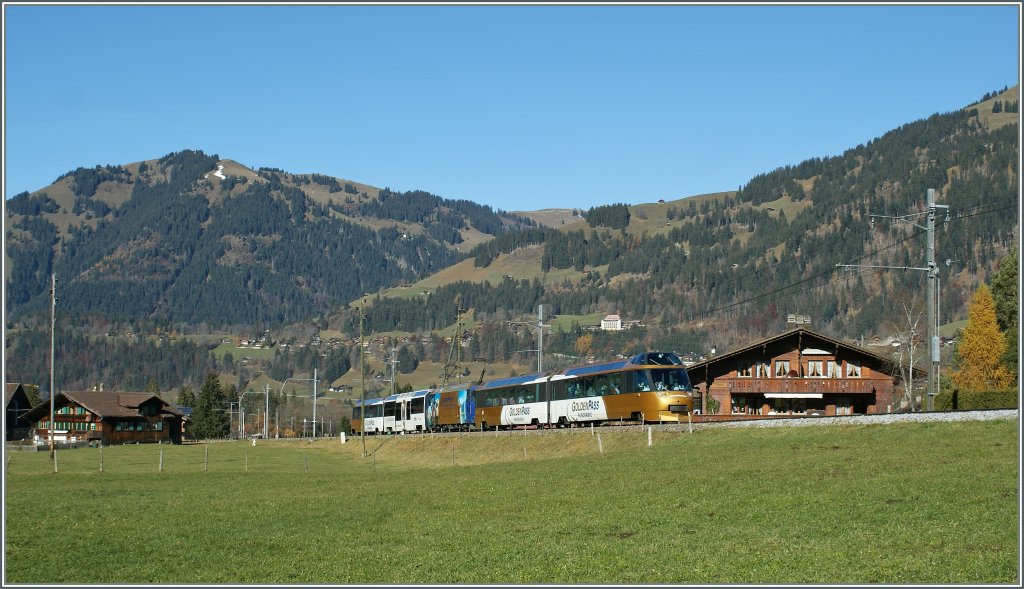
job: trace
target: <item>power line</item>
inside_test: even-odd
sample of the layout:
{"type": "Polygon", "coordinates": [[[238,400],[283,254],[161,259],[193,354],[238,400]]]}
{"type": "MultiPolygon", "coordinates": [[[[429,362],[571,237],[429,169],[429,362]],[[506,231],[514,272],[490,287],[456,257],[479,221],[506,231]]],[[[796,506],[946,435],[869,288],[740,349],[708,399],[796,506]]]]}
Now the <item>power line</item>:
{"type": "MultiPolygon", "coordinates": [[[[705,319],[727,310],[771,297],[826,276],[830,276],[839,269],[835,267],[831,267],[823,271],[788,285],[739,301],[718,307],[712,308],[701,312],[701,318],[705,319]]],[[[1016,208],[1017,204],[1015,199],[1007,198],[988,203],[979,203],[973,208],[982,209],[972,213],[959,214],[955,217],[943,220],[937,227],[945,224],[978,216],[1016,208]],[[1003,206],[992,206],[1006,201],[1013,203],[1003,206]]],[[[926,234],[926,230],[918,229],[910,234],[853,260],[854,264],[889,250],[906,242],[926,234]]],[[[794,295],[825,285],[816,285],[786,294],[794,295]]],[[[653,325],[657,327],[670,327],[679,324],[673,322],[653,325]]],[[[789,262],[781,261],[768,267],[773,268],[789,262]]]]}

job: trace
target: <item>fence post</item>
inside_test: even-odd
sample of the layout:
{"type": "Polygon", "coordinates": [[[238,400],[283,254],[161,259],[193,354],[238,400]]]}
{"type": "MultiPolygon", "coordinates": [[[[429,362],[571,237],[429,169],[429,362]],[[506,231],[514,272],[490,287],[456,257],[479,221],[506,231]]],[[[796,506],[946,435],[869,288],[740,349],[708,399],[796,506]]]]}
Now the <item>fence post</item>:
{"type": "Polygon", "coordinates": [[[456,452],[454,442],[452,445],[452,463],[454,467],[456,464],[456,452]]]}
{"type": "Polygon", "coordinates": [[[648,447],[650,447],[653,445],[652,430],[652,426],[648,426],[648,447]]]}
{"type": "Polygon", "coordinates": [[[687,413],[688,419],[688,423],[689,433],[691,434],[693,433],[692,424],[692,411],[691,411],[687,413]]]}
{"type": "Polygon", "coordinates": [[[208,455],[209,445],[205,443],[204,448],[205,446],[204,461],[204,471],[205,473],[208,469],[208,455]]]}
{"type": "Polygon", "coordinates": [[[159,454],[159,471],[162,472],[163,470],[163,450],[161,447],[159,454]]]}
{"type": "Polygon", "coordinates": [[[54,472],[57,473],[58,471],[58,461],[57,454],[58,456],[58,451],[56,447],[54,447],[53,461],[54,463],[54,472]]]}
{"type": "Polygon", "coordinates": [[[599,453],[603,454],[603,448],[601,436],[598,432],[597,437],[597,439],[599,451],[599,453]]]}
{"type": "Polygon", "coordinates": [[[11,459],[11,455],[8,455],[8,458],[6,462],[5,469],[5,473],[9,473],[9,466],[11,459]]]}
{"type": "Polygon", "coordinates": [[[99,472],[103,472],[104,470],[103,457],[103,448],[102,443],[99,447],[99,472]]]}
{"type": "Polygon", "coordinates": [[[248,472],[248,454],[246,449],[244,452],[244,464],[245,472],[248,472]]]}
{"type": "Polygon", "coordinates": [[[308,474],[308,459],[307,454],[304,450],[303,454],[304,462],[304,472],[308,474]]]}

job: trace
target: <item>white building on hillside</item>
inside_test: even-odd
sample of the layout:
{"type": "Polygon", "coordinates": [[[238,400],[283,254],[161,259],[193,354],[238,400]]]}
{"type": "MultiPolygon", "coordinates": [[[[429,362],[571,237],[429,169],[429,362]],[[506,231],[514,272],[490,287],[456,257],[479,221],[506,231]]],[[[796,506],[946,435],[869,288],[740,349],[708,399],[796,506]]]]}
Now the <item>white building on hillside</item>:
{"type": "Polygon", "coordinates": [[[609,314],[601,321],[601,329],[608,331],[617,331],[622,330],[622,321],[620,316],[616,314],[609,314]]]}

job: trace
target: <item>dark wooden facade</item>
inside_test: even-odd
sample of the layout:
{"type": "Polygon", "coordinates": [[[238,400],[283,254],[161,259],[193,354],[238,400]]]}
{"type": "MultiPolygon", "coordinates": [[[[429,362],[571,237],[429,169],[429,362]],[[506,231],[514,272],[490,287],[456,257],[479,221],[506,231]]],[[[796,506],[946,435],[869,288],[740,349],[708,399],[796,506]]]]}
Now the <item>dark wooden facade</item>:
{"type": "Polygon", "coordinates": [[[687,367],[691,381],[702,393],[703,414],[708,415],[708,397],[718,401],[717,415],[761,417],[771,416],[872,414],[892,411],[893,396],[896,384],[892,361],[863,349],[799,327],[785,333],[687,367]]]}
{"type": "MultiPolygon", "coordinates": [[[[181,443],[182,414],[154,393],[130,393],[110,391],[61,392],[54,398],[54,440],[62,442],[97,442],[104,445],[128,443],[181,443]]],[[[28,415],[34,426],[36,442],[43,443],[49,440],[50,426],[50,405],[48,400],[31,409],[28,415]]]]}
{"type": "Polygon", "coordinates": [[[19,383],[5,383],[5,418],[4,425],[6,441],[11,441],[24,439],[30,437],[31,423],[25,416],[31,408],[28,396],[23,385],[19,383]]]}

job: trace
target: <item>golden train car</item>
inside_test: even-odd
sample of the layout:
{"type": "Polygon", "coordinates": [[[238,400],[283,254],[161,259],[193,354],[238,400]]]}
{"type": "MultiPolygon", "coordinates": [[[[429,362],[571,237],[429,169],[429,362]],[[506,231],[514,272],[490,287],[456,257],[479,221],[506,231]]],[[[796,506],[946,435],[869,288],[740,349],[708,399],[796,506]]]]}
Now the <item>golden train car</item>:
{"type": "Polygon", "coordinates": [[[647,352],[626,360],[568,368],[554,373],[534,374],[491,381],[474,387],[476,407],[476,424],[482,429],[502,427],[551,425],[564,426],[577,423],[628,420],[646,423],[677,422],[693,409],[693,389],[680,359],[675,353],[647,352]]]}
{"type": "Polygon", "coordinates": [[[541,373],[500,379],[475,386],[473,390],[476,409],[475,422],[481,430],[494,429],[503,426],[530,425],[548,424],[547,415],[546,390],[547,376],[541,373]]]}
{"type": "Polygon", "coordinates": [[[681,416],[691,413],[693,406],[693,389],[681,360],[675,353],[647,352],[626,360],[569,368],[551,375],[548,381],[550,399],[550,422],[563,425],[582,422],[617,420],[648,422],[678,422],[681,416]]]}

